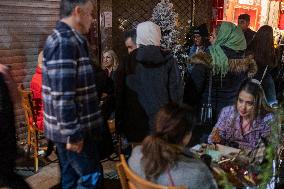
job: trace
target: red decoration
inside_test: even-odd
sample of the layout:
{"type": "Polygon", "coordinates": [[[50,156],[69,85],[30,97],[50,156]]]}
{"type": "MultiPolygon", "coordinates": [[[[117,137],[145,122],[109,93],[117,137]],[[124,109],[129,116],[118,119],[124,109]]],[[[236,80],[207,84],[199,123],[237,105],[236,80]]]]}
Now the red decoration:
{"type": "Polygon", "coordinates": [[[278,26],[280,30],[284,30],[284,14],[280,14],[279,21],[279,25],[278,26]]]}
{"type": "Polygon", "coordinates": [[[213,14],[212,21],[212,28],[216,26],[217,24],[223,20],[224,8],[224,0],[213,0],[212,3],[213,14]]]}
{"type": "Polygon", "coordinates": [[[284,2],[282,1],[280,5],[280,10],[279,23],[278,27],[280,30],[284,30],[284,2]]]}

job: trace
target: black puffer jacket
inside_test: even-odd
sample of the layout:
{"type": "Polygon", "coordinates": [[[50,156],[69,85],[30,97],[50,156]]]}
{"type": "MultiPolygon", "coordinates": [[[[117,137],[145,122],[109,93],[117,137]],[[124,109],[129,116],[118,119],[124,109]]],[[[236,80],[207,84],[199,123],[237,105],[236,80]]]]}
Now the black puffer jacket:
{"type": "Polygon", "coordinates": [[[120,128],[125,134],[127,138],[131,141],[141,142],[145,136],[147,136],[151,131],[153,124],[155,115],[162,106],[170,102],[181,102],[183,94],[183,85],[177,64],[170,52],[161,50],[159,47],[153,46],[142,46],[131,53],[128,60],[120,64],[117,73],[116,96],[117,100],[116,121],[120,128]]]}

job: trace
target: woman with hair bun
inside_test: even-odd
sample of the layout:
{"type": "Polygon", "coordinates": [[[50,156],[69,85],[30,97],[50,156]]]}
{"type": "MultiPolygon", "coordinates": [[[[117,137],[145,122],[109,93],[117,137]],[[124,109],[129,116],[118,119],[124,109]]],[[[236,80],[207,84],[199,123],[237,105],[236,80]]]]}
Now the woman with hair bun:
{"type": "Polygon", "coordinates": [[[184,148],[190,141],[193,124],[193,112],[185,106],[171,103],[161,108],[156,116],[154,132],[152,135],[148,136],[143,140],[142,145],[134,148],[128,163],[131,169],[140,176],[152,182],[163,185],[180,186],[185,186],[191,189],[199,189],[201,185],[203,189],[215,189],[217,186],[215,181],[207,166],[203,162],[196,160],[191,156],[184,154],[184,148]]]}

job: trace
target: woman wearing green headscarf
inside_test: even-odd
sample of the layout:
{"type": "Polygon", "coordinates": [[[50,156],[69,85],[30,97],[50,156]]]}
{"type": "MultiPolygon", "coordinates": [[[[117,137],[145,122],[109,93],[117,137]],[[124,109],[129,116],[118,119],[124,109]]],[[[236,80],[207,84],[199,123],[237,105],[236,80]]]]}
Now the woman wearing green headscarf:
{"type": "Polygon", "coordinates": [[[194,65],[189,77],[189,82],[186,83],[184,94],[185,103],[189,104],[196,107],[199,113],[202,105],[208,103],[209,89],[209,79],[212,74],[212,80],[211,103],[213,110],[213,121],[212,128],[216,121],[219,113],[223,107],[233,104],[239,88],[243,80],[245,80],[248,76],[253,75],[256,71],[256,65],[253,59],[243,55],[247,46],[245,38],[241,28],[230,22],[222,22],[221,25],[217,26],[213,32],[213,37],[211,40],[212,45],[209,47],[210,57],[206,57],[206,54],[198,54],[192,57],[189,63],[194,65]]]}
{"type": "Polygon", "coordinates": [[[228,56],[235,54],[235,57],[229,57],[232,58],[242,58],[244,51],[247,47],[246,41],[243,33],[240,27],[238,27],[232,23],[230,22],[223,22],[220,27],[218,31],[218,36],[217,34],[216,39],[210,48],[209,47],[210,54],[212,58],[213,69],[213,73],[216,75],[220,74],[223,78],[226,75],[229,69],[229,58],[228,56]],[[228,50],[233,51],[230,53],[228,53],[228,50]]]}

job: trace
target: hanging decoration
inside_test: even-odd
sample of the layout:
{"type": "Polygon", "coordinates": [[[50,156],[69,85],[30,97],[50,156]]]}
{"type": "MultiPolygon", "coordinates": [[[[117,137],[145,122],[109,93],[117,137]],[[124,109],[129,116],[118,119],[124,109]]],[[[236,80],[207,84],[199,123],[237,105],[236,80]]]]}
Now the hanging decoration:
{"type": "Polygon", "coordinates": [[[279,25],[278,26],[280,30],[284,30],[284,2],[280,2],[280,12],[279,21],[279,25]]]}
{"type": "Polygon", "coordinates": [[[267,24],[273,27],[278,27],[278,23],[279,11],[279,6],[280,2],[278,1],[269,1],[268,14],[267,13],[268,18],[268,22],[267,24]]]}

